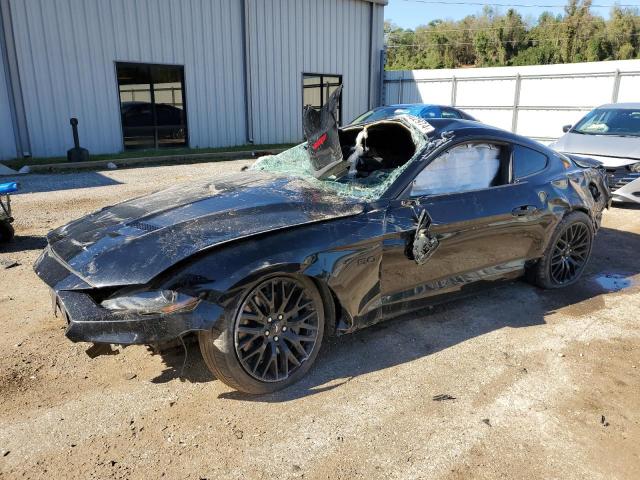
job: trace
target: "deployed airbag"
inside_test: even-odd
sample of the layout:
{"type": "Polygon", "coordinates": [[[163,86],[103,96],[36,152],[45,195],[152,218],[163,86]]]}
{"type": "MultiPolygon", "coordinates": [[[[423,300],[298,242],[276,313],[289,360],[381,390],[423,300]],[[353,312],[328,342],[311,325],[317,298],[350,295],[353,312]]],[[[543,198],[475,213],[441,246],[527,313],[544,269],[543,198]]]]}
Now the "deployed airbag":
{"type": "Polygon", "coordinates": [[[415,195],[438,194],[467,191],[487,188],[491,186],[500,168],[500,149],[494,145],[484,144],[466,144],[452,148],[430,163],[416,179],[411,193],[415,195]]]}

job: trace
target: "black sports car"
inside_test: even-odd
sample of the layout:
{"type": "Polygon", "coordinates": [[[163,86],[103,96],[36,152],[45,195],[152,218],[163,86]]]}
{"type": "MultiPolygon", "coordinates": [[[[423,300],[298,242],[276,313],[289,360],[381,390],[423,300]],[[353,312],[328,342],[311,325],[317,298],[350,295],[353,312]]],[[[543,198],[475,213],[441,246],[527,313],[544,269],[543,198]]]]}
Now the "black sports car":
{"type": "Polygon", "coordinates": [[[36,272],[52,289],[56,306],[66,318],[68,339],[101,344],[162,344],[192,333],[197,334],[204,359],[216,377],[234,388],[251,393],[273,392],[298,380],[309,370],[326,335],[343,334],[486,285],[524,275],[543,288],[557,288],[576,282],[590,257],[592,240],[611,197],[602,171],[580,159],[574,160],[523,137],[474,122],[451,119],[424,120],[406,116],[336,130],[330,116],[310,118],[306,122],[308,142],[275,156],[262,158],[248,171],[180,186],[104,209],[49,233],[47,247],[35,265],[36,272]]]}

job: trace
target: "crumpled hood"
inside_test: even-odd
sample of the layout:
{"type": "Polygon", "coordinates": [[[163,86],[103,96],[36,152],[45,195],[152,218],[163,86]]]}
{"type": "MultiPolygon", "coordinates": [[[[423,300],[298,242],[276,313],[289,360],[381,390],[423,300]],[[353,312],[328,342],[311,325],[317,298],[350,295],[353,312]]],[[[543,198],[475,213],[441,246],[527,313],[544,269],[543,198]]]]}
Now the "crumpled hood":
{"type": "Polygon", "coordinates": [[[602,162],[606,166],[615,167],[634,163],[640,160],[640,137],[623,137],[603,135],[594,135],[578,134],[569,132],[549,146],[560,152],[569,153],[593,157],[602,162]]]}
{"type": "Polygon", "coordinates": [[[178,186],[103,209],[55,230],[47,236],[52,252],[86,282],[96,287],[146,283],[174,264],[200,251],[231,241],[274,230],[360,213],[364,209],[357,202],[314,187],[303,180],[290,177],[279,177],[259,172],[249,172],[227,176],[214,180],[178,186]]]}

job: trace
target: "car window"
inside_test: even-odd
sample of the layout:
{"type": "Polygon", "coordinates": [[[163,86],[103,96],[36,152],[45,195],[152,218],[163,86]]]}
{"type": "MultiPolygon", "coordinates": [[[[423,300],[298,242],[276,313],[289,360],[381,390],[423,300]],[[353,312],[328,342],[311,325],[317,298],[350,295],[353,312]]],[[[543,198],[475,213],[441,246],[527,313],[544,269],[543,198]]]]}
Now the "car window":
{"type": "Polygon", "coordinates": [[[442,108],[441,109],[441,114],[442,118],[453,118],[460,119],[462,118],[460,114],[454,109],[444,107],[442,108]]]}
{"type": "Polygon", "coordinates": [[[635,136],[634,137],[640,136],[640,109],[601,108],[594,110],[585,116],[570,132],[587,135],[635,136]]]}
{"type": "Polygon", "coordinates": [[[501,184],[500,177],[500,167],[504,147],[498,145],[486,143],[468,143],[453,147],[442,154],[426,166],[415,179],[411,188],[411,196],[424,196],[468,191],[487,188],[501,184]]]}
{"type": "Polygon", "coordinates": [[[512,160],[513,178],[516,180],[538,172],[546,168],[548,160],[545,155],[532,149],[523,146],[515,145],[513,149],[512,160]]]}
{"type": "Polygon", "coordinates": [[[420,113],[420,117],[426,119],[435,118],[439,118],[440,116],[440,109],[439,109],[435,107],[428,107],[423,109],[420,113]]]}

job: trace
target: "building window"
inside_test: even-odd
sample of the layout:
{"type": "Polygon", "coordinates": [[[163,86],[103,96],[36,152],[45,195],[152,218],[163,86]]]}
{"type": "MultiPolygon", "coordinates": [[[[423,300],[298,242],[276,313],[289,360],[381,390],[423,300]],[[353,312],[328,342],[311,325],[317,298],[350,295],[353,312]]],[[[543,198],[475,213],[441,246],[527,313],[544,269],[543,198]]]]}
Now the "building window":
{"type": "Polygon", "coordinates": [[[182,147],[188,145],[188,134],[184,86],[184,68],[180,66],[156,65],[132,63],[116,63],[121,110],[121,116],[124,147],[128,149],[182,147]]]}
{"type": "MultiPolygon", "coordinates": [[[[342,75],[313,74],[303,73],[303,106],[309,105],[319,110],[328,100],[331,94],[336,90],[338,86],[342,84],[342,75]]],[[[341,109],[342,93],[339,100],[337,113],[338,115],[338,123],[342,124],[342,107],[341,109]]]]}

